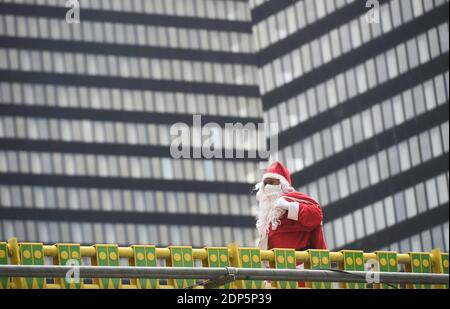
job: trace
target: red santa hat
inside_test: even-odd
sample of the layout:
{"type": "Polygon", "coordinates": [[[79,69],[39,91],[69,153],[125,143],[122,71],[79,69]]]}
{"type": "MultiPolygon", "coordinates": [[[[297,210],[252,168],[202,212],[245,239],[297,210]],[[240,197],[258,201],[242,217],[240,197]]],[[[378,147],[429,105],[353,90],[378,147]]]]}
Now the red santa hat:
{"type": "Polygon", "coordinates": [[[280,183],[285,187],[290,188],[292,187],[291,182],[291,178],[289,170],[281,163],[279,162],[274,162],[267,168],[265,173],[262,178],[262,182],[267,178],[272,178],[280,180],[280,183]]]}

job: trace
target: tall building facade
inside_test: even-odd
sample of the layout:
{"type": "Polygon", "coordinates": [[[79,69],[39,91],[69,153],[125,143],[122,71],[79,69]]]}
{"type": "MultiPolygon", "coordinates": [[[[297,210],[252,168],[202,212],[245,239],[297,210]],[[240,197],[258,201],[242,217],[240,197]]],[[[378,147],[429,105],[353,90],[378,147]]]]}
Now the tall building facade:
{"type": "MultiPolygon", "coordinates": [[[[448,161],[448,84],[448,0],[128,0],[81,0],[80,24],[66,23],[65,0],[0,0],[0,239],[16,236],[27,241],[98,243],[153,243],[159,245],[222,245],[235,241],[242,245],[254,245],[255,233],[255,198],[249,194],[250,188],[260,178],[259,159],[174,159],[170,151],[172,126],[179,121],[188,124],[193,137],[200,135],[192,120],[192,114],[202,114],[202,123],[213,122],[224,128],[227,123],[278,123],[278,157],[292,172],[295,187],[319,200],[324,208],[324,230],[329,248],[410,250],[427,250],[436,246],[448,251],[449,186],[448,161]]],[[[249,146],[243,141],[231,147],[240,150],[258,149],[256,131],[250,131],[249,146]]],[[[200,148],[202,138],[185,141],[192,152],[200,148]]]]}
{"type": "Polygon", "coordinates": [[[379,249],[429,251],[433,246],[448,251],[449,243],[449,119],[449,67],[448,0],[394,0],[388,1],[328,0],[272,1],[252,0],[251,4],[253,27],[265,121],[280,122],[279,139],[279,156],[294,173],[293,180],[297,188],[320,200],[324,211],[324,230],[328,246],[336,250],[343,248],[371,250],[379,249]]]}
{"type": "MultiPolygon", "coordinates": [[[[180,122],[189,124],[192,135],[200,133],[193,126],[192,114],[202,114],[202,123],[213,122],[222,127],[227,123],[262,123],[262,114],[253,44],[249,5],[247,1],[225,0],[80,0],[80,23],[67,23],[65,17],[69,9],[62,0],[0,0],[0,240],[15,236],[24,241],[98,243],[177,245],[222,245],[235,241],[242,245],[252,245],[255,237],[254,219],[251,213],[253,198],[250,194],[250,185],[256,183],[258,159],[174,159],[170,152],[172,124],[180,122]]],[[[193,151],[201,146],[201,140],[192,138],[183,144],[193,151]]],[[[240,150],[244,144],[240,142],[234,149],[240,150]]]]}

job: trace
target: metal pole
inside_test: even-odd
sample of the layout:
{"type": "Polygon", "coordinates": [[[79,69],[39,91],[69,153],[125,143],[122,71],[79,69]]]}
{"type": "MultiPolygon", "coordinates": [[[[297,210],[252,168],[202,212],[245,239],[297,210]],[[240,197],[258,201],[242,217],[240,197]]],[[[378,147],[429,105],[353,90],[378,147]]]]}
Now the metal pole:
{"type": "Polygon", "coordinates": [[[85,266],[72,267],[70,266],[37,266],[15,265],[0,265],[0,276],[15,277],[65,277],[69,271],[79,273],[79,278],[100,278],[104,277],[115,278],[147,278],[170,279],[184,278],[189,279],[216,279],[222,276],[226,276],[232,273],[235,280],[275,280],[298,281],[333,282],[357,282],[366,283],[368,278],[373,278],[375,273],[381,282],[387,283],[422,284],[449,284],[449,275],[445,274],[429,274],[417,273],[361,272],[357,271],[337,272],[330,270],[268,269],[254,269],[229,267],[223,268],[196,268],[174,267],[129,267],[85,266]]]}

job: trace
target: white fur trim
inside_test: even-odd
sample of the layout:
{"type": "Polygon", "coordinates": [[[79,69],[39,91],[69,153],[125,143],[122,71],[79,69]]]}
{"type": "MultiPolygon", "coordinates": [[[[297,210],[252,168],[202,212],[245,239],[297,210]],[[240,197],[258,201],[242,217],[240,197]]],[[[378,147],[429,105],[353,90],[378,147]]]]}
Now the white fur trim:
{"type": "MultiPolygon", "coordinates": [[[[295,198],[288,196],[287,196],[283,198],[286,198],[284,199],[295,201],[301,203],[310,204],[308,205],[312,205],[314,204],[310,201],[302,199],[295,198]]],[[[311,200],[317,205],[319,205],[319,202],[318,202],[312,198],[310,197],[311,200]]]]}
{"type": "Polygon", "coordinates": [[[262,178],[262,182],[263,181],[267,178],[272,178],[280,180],[280,182],[284,182],[286,184],[290,186],[290,185],[287,179],[283,176],[279,174],[273,173],[265,173],[262,178]]]}
{"type": "Polygon", "coordinates": [[[289,205],[288,214],[287,218],[293,220],[298,221],[299,209],[299,203],[295,202],[291,202],[289,205]]]}

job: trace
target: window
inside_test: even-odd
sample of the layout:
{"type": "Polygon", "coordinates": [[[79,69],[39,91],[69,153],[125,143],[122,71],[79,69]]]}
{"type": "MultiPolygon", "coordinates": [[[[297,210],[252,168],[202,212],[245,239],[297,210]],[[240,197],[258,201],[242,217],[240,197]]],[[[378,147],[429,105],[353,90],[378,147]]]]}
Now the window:
{"type": "Polygon", "coordinates": [[[407,48],[409,64],[410,69],[415,68],[419,63],[419,58],[417,46],[416,41],[414,38],[407,41],[407,48]]]}
{"type": "Polygon", "coordinates": [[[400,95],[396,95],[392,100],[393,109],[394,113],[394,117],[395,125],[398,125],[404,122],[404,116],[402,100],[400,95]]]}
{"type": "Polygon", "coordinates": [[[332,140],[334,145],[334,149],[335,153],[339,152],[343,150],[343,142],[340,124],[335,124],[331,129],[332,136],[332,140]]]}
{"type": "Polygon", "coordinates": [[[388,156],[390,169],[391,175],[395,175],[395,174],[399,173],[400,169],[400,164],[398,155],[397,146],[393,146],[388,149],[388,156]]]}
{"type": "Polygon", "coordinates": [[[357,143],[361,142],[363,139],[363,129],[361,121],[361,116],[360,114],[356,114],[356,115],[352,117],[352,129],[355,141],[353,142],[357,143]]]}
{"type": "Polygon", "coordinates": [[[364,139],[368,139],[372,137],[374,133],[373,132],[373,127],[372,122],[371,111],[369,110],[367,110],[362,113],[362,120],[364,136],[364,139]]]}
{"type": "Polygon", "coordinates": [[[322,64],[321,53],[320,49],[319,42],[318,40],[314,40],[313,42],[312,40],[311,47],[312,59],[313,67],[315,68],[321,65],[322,64]]]}
{"type": "Polygon", "coordinates": [[[361,188],[366,188],[369,184],[369,177],[366,162],[366,160],[362,160],[357,163],[357,164],[359,179],[359,183],[361,188]]]}
{"type": "Polygon", "coordinates": [[[430,140],[429,136],[428,131],[427,132],[423,132],[419,137],[419,141],[421,150],[422,158],[423,162],[426,162],[428,160],[432,158],[432,153],[430,140]]]}
{"type": "Polygon", "coordinates": [[[336,201],[339,197],[339,192],[340,192],[339,188],[339,184],[337,178],[337,174],[335,173],[333,173],[327,177],[328,182],[330,190],[330,199],[332,202],[336,201]]]}
{"type": "Polygon", "coordinates": [[[378,164],[377,159],[375,155],[372,156],[368,158],[369,176],[370,180],[370,184],[373,185],[379,182],[379,177],[378,164]]]}
{"type": "Polygon", "coordinates": [[[323,157],[322,143],[321,142],[320,133],[317,133],[312,136],[314,149],[314,153],[316,161],[320,161],[323,157]]]}
{"type": "Polygon", "coordinates": [[[342,52],[344,53],[348,52],[351,48],[350,37],[349,28],[348,24],[343,24],[339,29],[340,36],[341,38],[342,48],[342,52]]]}
{"type": "Polygon", "coordinates": [[[439,198],[439,204],[442,205],[448,202],[449,200],[449,189],[447,181],[445,175],[441,175],[436,178],[437,185],[437,190],[439,198]]]}
{"type": "Polygon", "coordinates": [[[436,88],[437,102],[439,104],[443,104],[447,99],[447,94],[445,82],[444,77],[443,75],[438,75],[440,76],[435,77],[434,82],[436,88]]]}
{"type": "Polygon", "coordinates": [[[410,158],[410,154],[407,142],[403,142],[398,145],[399,149],[400,163],[400,167],[402,172],[407,170],[411,167],[410,158]]]}
{"type": "Polygon", "coordinates": [[[428,47],[427,38],[426,34],[422,34],[418,37],[417,41],[418,43],[419,53],[420,63],[423,64],[429,61],[430,59],[429,51],[428,47]]]}
{"type": "Polygon", "coordinates": [[[344,229],[343,225],[342,218],[340,218],[334,221],[334,230],[335,238],[336,242],[335,243],[336,247],[340,247],[344,245],[346,241],[345,242],[344,233],[344,229]]]}
{"type": "Polygon", "coordinates": [[[332,229],[333,228],[332,223],[327,223],[325,224],[324,225],[324,233],[326,240],[327,245],[329,248],[333,248],[335,247],[334,240],[333,235],[334,237],[334,233],[332,229]]]}
{"type": "Polygon", "coordinates": [[[375,62],[376,62],[376,66],[378,77],[378,82],[381,83],[385,82],[387,79],[387,68],[384,54],[380,54],[382,55],[377,56],[375,62]]]}
{"type": "Polygon", "coordinates": [[[428,207],[431,209],[436,207],[439,205],[438,196],[435,177],[434,178],[427,181],[425,186],[426,186],[427,199],[428,207]]]}
{"type": "Polygon", "coordinates": [[[358,84],[356,79],[354,69],[350,69],[345,73],[347,86],[348,86],[348,95],[350,98],[355,96],[357,93],[356,85],[358,84]]]}
{"type": "Polygon", "coordinates": [[[331,130],[328,128],[323,131],[322,135],[324,147],[324,153],[325,157],[327,157],[333,154],[333,149],[332,147],[333,145],[331,133],[331,130]]]}
{"type": "Polygon", "coordinates": [[[447,122],[442,124],[440,128],[441,129],[441,133],[443,142],[443,147],[445,152],[448,152],[449,150],[449,123],[447,120],[447,122]]]}
{"type": "Polygon", "coordinates": [[[379,201],[373,205],[373,210],[375,215],[376,227],[377,231],[379,231],[385,228],[386,227],[384,210],[382,201],[379,201]]]}
{"type": "Polygon", "coordinates": [[[351,128],[350,120],[347,117],[342,123],[342,133],[344,141],[344,148],[346,148],[350,147],[353,143],[352,138],[353,136],[351,128]]]}
{"type": "Polygon", "coordinates": [[[348,175],[350,183],[350,192],[353,193],[359,190],[359,184],[357,172],[355,163],[353,164],[348,167],[348,175]]]}
{"type": "Polygon", "coordinates": [[[365,232],[364,230],[365,224],[363,224],[363,214],[361,209],[357,209],[353,214],[354,218],[354,222],[356,222],[356,239],[359,239],[365,236],[365,232]]]}
{"type": "Polygon", "coordinates": [[[347,98],[346,86],[345,81],[345,77],[343,73],[340,73],[336,78],[337,87],[338,97],[338,102],[344,102],[347,98]]]}
{"type": "Polygon", "coordinates": [[[382,7],[381,5],[380,19],[382,28],[384,33],[390,32],[392,29],[391,17],[390,15],[389,6],[387,5],[383,5],[382,7]]]}
{"type": "Polygon", "coordinates": [[[367,235],[373,234],[375,231],[375,223],[373,211],[371,204],[363,209],[365,226],[366,228],[367,235]]]}
{"type": "Polygon", "coordinates": [[[400,1],[401,6],[402,10],[402,13],[404,24],[413,18],[413,13],[412,9],[411,4],[412,1],[400,1]]]}
{"type": "Polygon", "coordinates": [[[323,62],[325,63],[329,62],[332,58],[331,51],[331,47],[329,41],[328,35],[326,34],[322,36],[320,41],[322,54],[323,58],[323,62]]]}
{"type": "Polygon", "coordinates": [[[401,193],[397,193],[394,197],[394,202],[396,213],[396,217],[398,222],[400,222],[406,219],[406,211],[405,202],[403,194],[403,192],[399,192],[401,193]]]}
{"type": "Polygon", "coordinates": [[[399,67],[399,73],[401,74],[407,71],[408,69],[408,61],[406,48],[405,44],[402,44],[398,45],[396,50],[398,59],[399,67]]]}
{"type": "Polygon", "coordinates": [[[407,212],[407,217],[410,218],[415,216],[416,214],[417,216],[416,202],[414,190],[414,188],[410,188],[405,191],[405,200],[407,212]]]}
{"type": "Polygon", "coordinates": [[[387,61],[388,73],[389,79],[391,79],[395,78],[398,74],[397,60],[395,52],[395,50],[389,50],[386,55],[387,61]]]}
{"type": "Polygon", "coordinates": [[[442,149],[442,145],[441,140],[440,131],[438,127],[434,128],[430,131],[431,140],[432,152],[433,157],[436,157],[442,154],[443,150],[442,149]]]}
{"type": "Polygon", "coordinates": [[[394,207],[393,198],[391,197],[387,197],[384,201],[384,206],[386,221],[387,226],[391,226],[395,224],[396,223],[396,219],[394,207]]]}
{"type": "Polygon", "coordinates": [[[346,243],[350,243],[354,241],[355,239],[355,234],[354,227],[353,218],[352,214],[348,214],[343,218],[343,222],[345,229],[346,243]]]}

